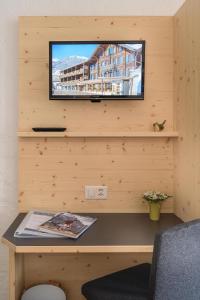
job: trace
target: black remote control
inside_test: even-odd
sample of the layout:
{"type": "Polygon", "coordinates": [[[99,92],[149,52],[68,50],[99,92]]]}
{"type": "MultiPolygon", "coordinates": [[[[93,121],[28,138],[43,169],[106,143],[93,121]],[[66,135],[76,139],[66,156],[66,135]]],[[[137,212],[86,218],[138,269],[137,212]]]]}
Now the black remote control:
{"type": "Polygon", "coordinates": [[[62,132],[66,131],[66,128],[60,127],[36,127],[32,128],[33,131],[38,132],[62,132]]]}

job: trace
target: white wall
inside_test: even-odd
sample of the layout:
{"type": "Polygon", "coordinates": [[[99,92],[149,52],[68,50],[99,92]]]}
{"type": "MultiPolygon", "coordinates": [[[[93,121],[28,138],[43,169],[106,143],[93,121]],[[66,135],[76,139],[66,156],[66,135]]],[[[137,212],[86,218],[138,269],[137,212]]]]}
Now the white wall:
{"type": "MultiPolygon", "coordinates": [[[[91,0],[15,0],[0,0],[0,234],[2,234],[8,225],[17,213],[17,140],[16,136],[17,126],[17,104],[18,100],[17,93],[18,78],[17,61],[18,52],[17,23],[18,16],[27,15],[155,15],[173,15],[185,0],[103,0],[99,1],[91,0]]],[[[7,250],[4,246],[0,246],[0,300],[7,300],[7,250]]]]}

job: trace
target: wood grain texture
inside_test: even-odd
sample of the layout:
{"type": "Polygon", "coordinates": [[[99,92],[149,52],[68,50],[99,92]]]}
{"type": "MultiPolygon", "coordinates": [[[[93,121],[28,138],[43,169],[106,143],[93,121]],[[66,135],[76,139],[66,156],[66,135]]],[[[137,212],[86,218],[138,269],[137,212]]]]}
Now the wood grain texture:
{"type": "MultiPolygon", "coordinates": [[[[173,132],[173,17],[20,17],[19,42],[19,132],[30,132],[32,127],[58,126],[67,128],[73,138],[57,138],[19,139],[19,205],[20,211],[26,211],[33,208],[56,210],[69,210],[79,212],[145,212],[149,209],[142,199],[142,193],[148,189],[160,189],[173,195],[173,142],[168,140],[168,132],[173,132]],[[48,41],[53,40],[83,40],[146,39],[145,101],[103,101],[99,103],[92,103],[88,101],[48,101],[48,41]],[[84,196],[84,185],[101,185],[107,185],[109,192],[108,201],[85,201],[84,196]],[[156,138],[152,130],[152,124],[156,121],[162,121],[166,118],[166,138],[156,138]],[[131,139],[121,138],[120,134],[134,135],[134,132],[143,137],[131,139]],[[111,134],[116,138],[108,139],[111,134]],[[102,137],[93,139],[97,134],[102,137]],[[86,135],[91,138],[82,138],[86,135]]],[[[163,212],[173,212],[173,198],[163,205],[163,212]]]]}
{"type": "Polygon", "coordinates": [[[41,283],[45,283],[50,280],[60,282],[66,293],[69,300],[81,300],[86,299],[81,294],[81,285],[85,282],[104,275],[145,262],[151,262],[151,253],[117,254],[113,254],[105,253],[103,254],[58,254],[60,255],[52,254],[25,254],[25,286],[27,288],[34,284],[41,283]]]}
{"type": "Polygon", "coordinates": [[[156,121],[160,121],[167,120],[167,129],[172,131],[173,127],[173,17],[20,17],[20,22],[19,39],[20,43],[19,52],[19,61],[20,81],[19,90],[20,106],[19,131],[30,131],[32,127],[43,126],[58,126],[67,127],[70,132],[84,131],[85,132],[98,131],[102,132],[107,131],[113,132],[124,131],[147,131],[152,130],[152,124],[156,121]],[[145,101],[104,101],[95,104],[88,101],[48,101],[48,42],[54,40],[111,40],[115,39],[122,40],[146,39],[145,101]]]}
{"type": "Polygon", "coordinates": [[[146,138],[151,137],[158,138],[162,137],[177,138],[179,133],[175,131],[171,132],[164,131],[162,132],[157,132],[151,131],[143,132],[141,131],[137,132],[133,131],[121,132],[122,131],[114,132],[34,132],[28,131],[30,132],[18,132],[18,137],[29,137],[33,138],[44,137],[56,137],[54,138],[61,137],[68,138],[72,137],[76,138],[77,137],[90,138],[88,137],[95,138],[104,137],[109,138],[113,138],[117,137],[121,138],[122,137],[126,138],[127,137],[134,138],[139,137],[143,138],[144,137],[146,138]]]}
{"type": "MultiPolygon", "coordinates": [[[[74,137],[64,138],[41,137],[37,138],[19,138],[19,211],[26,211],[31,209],[66,210],[77,212],[148,212],[148,206],[142,199],[142,193],[147,190],[158,189],[173,195],[174,191],[174,167],[173,142],[168,136],[155,138],[150,136],[130,138],[118,136],[120,132],[152,132],[152,124],[157,121],[167,120],[166,132],[174,132],[173,108],[173,17],[20,17],[19,40],[19,132],[30,132],[32,127],[67,127],[74,137]],[[142,39],[146,41],[145,101],[104,101],[95,104],[88,101],[48,101],[48,41],[53,40],[109,40],[142,39]],[[109,195],[107,201],[85,201],[84,196],[84,185],[108,185],[109,195]],[[88,138],[82,136],[86,133],[91,136],[97,133],[108,135],[112,131],[114,138],[102,137],[88,138]]],[[[140,251],[141,253],[97,253],[72,254],[68,253],[38,254],[29,254],[11,253],[10,276],[11,295],[10,300],[18,300],[25,284],[26,289],[33,284],[54,280],[61,282],[67,293],[69,300],[81,300],[80,289],[82,283],[93,278],[139,263],[151,260],[152,245],[147,245],[145,249],[138,248],[116,249],[116,251],[140,251]]],[[[173,212],[173,197],[163,205],[163,212],[173,212]]],[[[15,251],[26,252],[23,248],[15,251]]],[[[63,252],[61,248],[55,250],[63,252]]],[[[106,249],[113,252],[113,249],[106,249]]]]}
{"type": "Polygon", "coordinates": [[[177,127],[180,132],[180,136],[175,145],[176,175],[175,181],[176,201],[176,212],[184,221],[200,217],[200,130],[200,50],[200,2],[197,0],[187,0],[182,8],[180,9],[175,18],[175,107],[177,123],[177,127]]]}
{"type": "Polygon", "coordinates": [[[17,254],[11,249],[9,249],[9,300],[20,300],[24,287],[24,255],[22,254],[17,254]]]}
{"type": "MultiPolygon", "coordinates": [[[[145,190],[158,189],[173,195],[173,144],[170,140],[161,138],[153,139],[128,139],[112,138],[112,140],[108,140],[104,138],[88,139],[79,138],[75,139],[69,139],[40,138],[36,139],[21,139],[19,153],[20,157],[19,168],[20,172],[19,193],[19,201],[20,211],[26,211],[30,209],[67,210],[77,212],[148,212],[148,204],[142,199],[142,195],[145,190]],[[84,185],[107,185],[109,190],[107,200],[85,200],[84,191],[84,185]]],[[[173,199],[169,198],[163,205],[163,212],[171,212],[173,209],[173,199]]]]}

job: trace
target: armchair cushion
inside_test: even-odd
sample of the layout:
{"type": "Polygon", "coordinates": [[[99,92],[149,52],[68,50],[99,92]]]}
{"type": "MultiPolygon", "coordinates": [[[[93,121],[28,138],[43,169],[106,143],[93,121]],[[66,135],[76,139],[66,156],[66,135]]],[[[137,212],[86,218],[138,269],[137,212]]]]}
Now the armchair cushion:
{"type": "Polygon", "coordinates": [[[129,268],[128,269],[113,273],[108,275],[91,281],[86,283],[82,287],[82,294],[89,300],[148,300],[149,283],[150,271],[151,265],[146,263],[129,268]]]}

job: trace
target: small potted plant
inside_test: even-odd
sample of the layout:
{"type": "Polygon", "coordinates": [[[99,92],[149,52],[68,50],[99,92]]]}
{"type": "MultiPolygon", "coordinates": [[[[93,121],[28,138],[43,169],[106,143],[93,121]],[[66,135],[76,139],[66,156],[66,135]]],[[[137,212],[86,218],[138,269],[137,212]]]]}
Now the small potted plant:
{"type": "Polygon", "coordinates": [[[149,207],[149,213],[150,219],[154,221],[158,221],[160,217],[160,214],[161,202],[172,196],[170,196],[164,193],[153,191],[148,191],[144,193],[143,198],[148,201],[149,207]]]}

